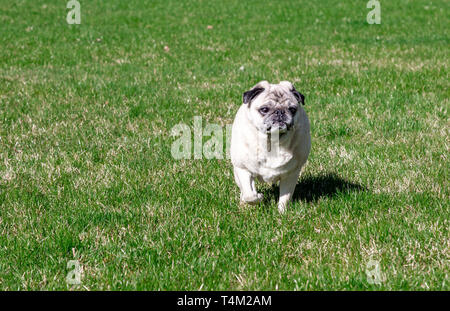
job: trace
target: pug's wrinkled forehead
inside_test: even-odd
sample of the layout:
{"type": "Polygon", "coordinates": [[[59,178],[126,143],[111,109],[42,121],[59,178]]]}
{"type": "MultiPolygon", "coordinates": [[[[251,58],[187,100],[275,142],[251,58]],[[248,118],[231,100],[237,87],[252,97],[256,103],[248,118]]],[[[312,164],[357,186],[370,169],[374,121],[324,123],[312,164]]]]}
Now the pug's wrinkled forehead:
{"type": "Polygon", "coordinates": [[[283,81],[278,84],[271,84],[266,81],[262,81],[257,84],[250,90],[243,94],[243,103],[246,104],[250,107],[252,102],[258,98],[263,97],[265,101],[271,101],[275,103],[284,103],[290,100],[294,100],[304,105],[304,96],[296,90],[292,83],[288,81],[283,81]]]}

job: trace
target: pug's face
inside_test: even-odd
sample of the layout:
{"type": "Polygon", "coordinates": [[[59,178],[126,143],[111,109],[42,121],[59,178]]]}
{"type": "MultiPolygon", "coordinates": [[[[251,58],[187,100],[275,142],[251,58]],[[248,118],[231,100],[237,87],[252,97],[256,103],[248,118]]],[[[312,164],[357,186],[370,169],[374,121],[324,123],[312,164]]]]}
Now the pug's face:
{"type": "Polygon", "coordinates": [[[248,117],[255,127],[262,133],[278,133],[282,135],[289,132],[295,125],[298,120],[299,109],[301,109],[299,103],[304,104],[304,96],[298,92],[290,82],[284,81],[277,84],[270,84],[266,81],[262,81],[249,91],[245,92],[243,97],[244,103],[248,105],[249,112],[248,117]]]}

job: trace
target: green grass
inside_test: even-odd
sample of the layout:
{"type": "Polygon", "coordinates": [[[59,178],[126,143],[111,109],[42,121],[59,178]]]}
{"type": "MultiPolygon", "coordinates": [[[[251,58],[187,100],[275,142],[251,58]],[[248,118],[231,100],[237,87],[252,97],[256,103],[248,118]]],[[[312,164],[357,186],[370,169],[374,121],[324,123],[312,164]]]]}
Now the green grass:
{"type": "Polygon", "coordinates": [[[168,1],[81,1],[81,25],[66,24],[66,1],[0,1],[0,289],[7,290],[125,289],[150,290],[296,290],[449,290],[450,245],[449,226],[449,53],[450,5],[448,1],[381,1],[381,25],[367,25],[367,1],[236,1],[168,1]],[[174,160],[170,152],[172,127],[180,122],[193,126],[193,116],[201,116],[204,123],[230,124],[241,102],[242,93],[262,79],[272,81],[291,80],[306,97],[306,110],[311,121],[312,150],[296,191],[296,200],[283,216],[276,209],[277,190],[260,184],[266,200],[259,206],[241,207],[229,160],[174,160]],[[77,258],[83,267],[82,285],[66,285],[67,261],[77,258]],[[378,259],[385,278],[381,285],[368,284],[365,271],[370,258],[378,259]]]}

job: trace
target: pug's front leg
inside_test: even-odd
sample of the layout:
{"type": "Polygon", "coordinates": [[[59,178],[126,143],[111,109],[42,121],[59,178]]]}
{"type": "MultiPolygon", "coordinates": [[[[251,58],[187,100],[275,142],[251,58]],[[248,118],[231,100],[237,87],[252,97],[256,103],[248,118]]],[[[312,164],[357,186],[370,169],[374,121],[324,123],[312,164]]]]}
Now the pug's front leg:
{"type": "Polygon", "coordinates": [[[278,204],[278,209],[280,213],[284,213],[285,210],[294,192],[296,186],[300,171],[295,171],[294,173],[290,174],[282,179],[280,181],[280,196],[278,204]]]}
{"type": "Polygon", "coordinates": [[[254,204],[261,202],[263,197],[261,193],[257,193],[254,179],[249,171],[234,166],[234,171],[235,179],[241,191],[240,199],[241,203],[254,204]]]}

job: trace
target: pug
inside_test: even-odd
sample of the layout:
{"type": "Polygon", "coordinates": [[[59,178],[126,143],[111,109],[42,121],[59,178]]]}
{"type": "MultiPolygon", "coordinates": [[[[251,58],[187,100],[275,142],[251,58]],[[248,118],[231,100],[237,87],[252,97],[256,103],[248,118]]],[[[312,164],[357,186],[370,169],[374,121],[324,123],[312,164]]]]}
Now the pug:
{"type": "Polygon", "coordinates": [[[241,192],[240,197],[241,203],[255,204],[262,201],[263,195],[257,192],[255,185],[255,180],[274,184],[279,182],[280,194],[278,205],[278,209],[280,213],[284,212],[294,192],[301,169],[306,162],[311,148],[310,127],[309,120],[302,106],[305,102],[305,97],[295,89],[292,83],[284,80],[278,84],[270,84],[266,81],[261,81],[250,90],[243,94],[243,102],[236,115],[232,127],[230,150],[231,159],[233,166],[235,180],[241,192]]]}

